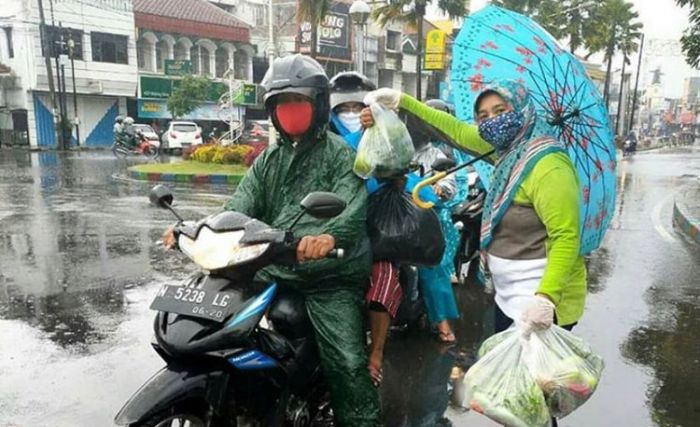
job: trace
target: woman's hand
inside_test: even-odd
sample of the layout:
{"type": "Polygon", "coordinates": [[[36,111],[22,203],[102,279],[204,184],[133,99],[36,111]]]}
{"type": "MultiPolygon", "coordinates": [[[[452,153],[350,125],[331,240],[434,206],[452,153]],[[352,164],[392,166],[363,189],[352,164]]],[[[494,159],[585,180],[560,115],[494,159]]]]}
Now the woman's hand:
{"type": "Polygon", "coordinates": [[[364,99],[364,105],[379,104],[385,109],[390,110],[397,110],[399,106],[402,93],[398,90],[387,88],[380,88],[367,94],[364,99]]]}
{"type": "Polygon", "coordinates": [[[522,314],[521,320],[526,332],[533,332],[541,330],[545,330],[551,327],[554,321],[555,305],[548,297],[542,294],[536,294],[533,301],[522,314]]]}

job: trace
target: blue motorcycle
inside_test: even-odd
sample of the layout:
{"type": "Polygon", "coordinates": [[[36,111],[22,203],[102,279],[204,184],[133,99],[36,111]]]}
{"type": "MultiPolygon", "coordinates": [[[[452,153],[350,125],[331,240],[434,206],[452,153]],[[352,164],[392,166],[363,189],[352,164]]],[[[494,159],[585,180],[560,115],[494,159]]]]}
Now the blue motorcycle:
{"type": "MultiPolygon", "coordinates": [[[[129,427],[281,426],[310,426],[333,425],[329,397],[321,371],[314,336],[301,293],[271,283],[259,283],[253,280],[257,271],[270,264],[293,265],[296,261],[297,239],[291,230],[276,230],[259,221],[237,212],[225,211],[196,222],[185,222],[172,207],[173,195],[167,187],[158,185],[149,193],[151,202],[174,213],[180,219],[174,229],[178,248],[201,269],[182,284],[164,284],[150,306],[159,313],[155,316],[153,348],[167,364],[131,397],[115,418],[116,424],[129,427]]],[[[333,218],[344,210],[346,204],[333,193],[310,193],[302,202],[297,221],[305,215],[321,218],[333,218]]],[[[344,250],[336,248],[328,257],[342,258],[344,250]]]]}

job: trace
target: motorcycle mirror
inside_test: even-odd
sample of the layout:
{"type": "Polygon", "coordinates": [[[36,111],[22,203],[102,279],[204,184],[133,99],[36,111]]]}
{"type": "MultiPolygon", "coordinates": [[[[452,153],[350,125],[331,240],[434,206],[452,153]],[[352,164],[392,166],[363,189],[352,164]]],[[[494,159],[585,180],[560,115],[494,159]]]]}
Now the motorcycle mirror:
{"type": "Polygon", "coordinates": [[[337,216],[345,210],[346,202],[333,193],[327,192],[314,192],[309,194],[302,200],[300,204],[304,212],[316,218],[332,218],[337,216]]]}
{"type": "Polygon", "coordinates": [[[432,163],[431,168],[434,172],[443,172],[452,168],[457,165],[454,160],[447,158],[438,158],[432,163]]]}
{"type": "Polygon", "coordinates": [[[150,190],[149,197],[150,202],[154,205],[163,208],[167,208],[171,206],[174,198],[170,189],[164,185],[160,184],[155,186],[150,190]]]}

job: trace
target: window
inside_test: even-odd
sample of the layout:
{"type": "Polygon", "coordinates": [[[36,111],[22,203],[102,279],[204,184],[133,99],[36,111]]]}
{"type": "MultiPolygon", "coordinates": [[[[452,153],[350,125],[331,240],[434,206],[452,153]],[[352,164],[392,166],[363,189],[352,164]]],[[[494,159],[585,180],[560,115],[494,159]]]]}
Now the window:
{"type": "MultiPolygon", "coordinates": [[[[46,26],[44,35],[47,39],[47,43],[49,46],[49,53],[51,57],[54,57],[61,54],[69,55],[68,41],[72,39],[74,43],[73,54],[73,58],[77,60],[83,60],[83,31],[69,28],[61,28],[54,26],[46,26]]],[[[43,49],[43,43],[42,46],[42,55],[46,54],[43,49]]]]}
{"type": "Polygon", "coordinates": [[[102,62],[124,64],[128,64],[128,50],[127,48],[128,40],[127,36],[95,32],[91,32],[92,56],[93,61],[102,62]]]}
{"type": "Polygon", "coordinates": [[[255,18],[255,25],[258,26],[267,25],[268,12],[267,7],[264,5],[255,4],[257,5],[252,5],[254,18],[255,18]]]}
{"type": "Polygon", "coordinates": [[[14,58],[13,44],[12,35],[12,28],[10,27],[4,27],[3,29],[5,33],[6,43],[7,41],[8,57],[10,58],[14,58]]]}
{"type": "Polygon", "coordinates": [[[400,46],[401,36],[401,32],[388,30],[386,38],[386,49],[393,51],[398,51],[400,46]]]}

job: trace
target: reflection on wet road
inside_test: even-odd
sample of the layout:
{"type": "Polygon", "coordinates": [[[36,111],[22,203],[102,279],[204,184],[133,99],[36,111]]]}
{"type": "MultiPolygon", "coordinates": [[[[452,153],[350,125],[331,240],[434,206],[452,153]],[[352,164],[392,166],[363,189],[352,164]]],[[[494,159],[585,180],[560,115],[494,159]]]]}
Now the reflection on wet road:
{"type": "MultiPolygon", "coordinates": [[[[79,427],[108,426],[121,405],[162,363],[150,346],[152,312],[147,308],[160,283],[184,277],[189,265],[178,254],[167,254],[155,243],[172,219],[169,213],[149,207],[145,194],[149,185],[112,180],[112,175],[123,170],[108,153],[55,154],[0,151],[0,426],[36,426],[79,427]]],[[[640,154],[620,163],[620,196],[617,215],[604,247],[589,260],[590,295],[585,316],[576,331],[606,358],[607,367],[599,390],[587,405],[561,422],[560,426],[696,426],[700,407],[696,397],[700,391],[700,270],[700,250],[684,241],[671,227],[671,193],[691,176],[700,174],[700,152],[679,149],[640,154]]],[[[455,325],[460,345],[447,350],[425,336],[395,336],[388,346],[382,395],[386,426],[494,426],[482,417],[450,408],[450,379],[472,363],[474,348],[492,329],[492,305],[475,284],[457,289],[463,316],[455,325]]],[[[195,218],[219,209],[231,189],[206,187],[176,189],[176,201],[185,216],[195,218]]]]}

